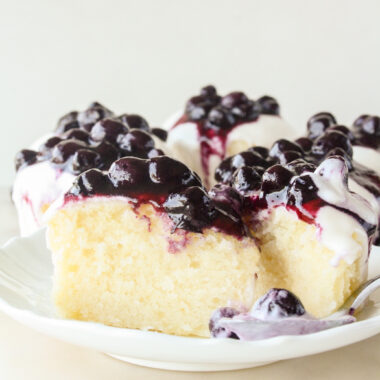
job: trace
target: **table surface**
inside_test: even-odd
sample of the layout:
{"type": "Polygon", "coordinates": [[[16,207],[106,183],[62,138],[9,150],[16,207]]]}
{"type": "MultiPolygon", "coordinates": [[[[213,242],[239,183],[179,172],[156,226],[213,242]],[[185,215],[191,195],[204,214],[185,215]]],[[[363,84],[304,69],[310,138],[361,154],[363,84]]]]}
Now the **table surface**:
{"type": "MultiPolygon", "coordinates": [[[[359,378],[366,379],[380,378],[380,334],[362,342],[340,349],[308,357],[274,363],[267,366],[238,371],[205,373],[177,372],[152,369],[137,366],[118,361],[98,352],[65,343],[41,334],[14,321],[0,312],[0,379],[5,380],[36,379],[40,380],[81,379],[110,379],[114,380],[123,379],[133,379],[143,377],[147,379],[230,379],[252,378],[263,379],[297,379],[301,378],[314,379],[355,379],[359,378]]],[[[0,245],[18,233],[17,222],[14,208],[10,200],[10,188],[0,188],[0,209],[3,217],[0,221],[0,245]]]]}

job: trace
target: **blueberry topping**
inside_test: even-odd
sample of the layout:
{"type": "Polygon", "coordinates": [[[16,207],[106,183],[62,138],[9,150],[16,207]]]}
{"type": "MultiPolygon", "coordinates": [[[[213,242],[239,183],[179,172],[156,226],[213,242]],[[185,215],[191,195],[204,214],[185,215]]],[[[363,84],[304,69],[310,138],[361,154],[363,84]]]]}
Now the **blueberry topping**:
{"type": "Polygon", "coordinates": [[[267,96],[261,96],[257,101],[260,106],[262,115],[263,114],[272,115],[279,115],[280,113],[280,107],[278,103],[273,97],[267,96]]]}
{"type": "MultiPolygon", "coordinates": [[[[246,232],[240,216],[240,211],[242,199],[231,187],[222,194],[222,189],[209,196],[202,186],[198,176],[180,162],[163,155],[150,159],[142,159],[134,157],[124,157],[114,162],[107,173],[96,169],[91,169],[79,175],[70,191],[66,195],[70,200],[74,197],[101,195],[124,196],[133,200],[133,204],[137,205],[149,202],[155,207],[165,212],[173,222],[172,230],[181,229],[200,233],[204,228],[214,227],[224,232],[238,236],[245,236],[246,232]],[[227,195],[232,201],[227,203],[227,195]]],[[[80,158],[89,160],[97,158],[91,156],[91,151],[82,150],[77,152],[73,161],[82,154],[80,158]]]]}
{"type": "Polygon", "coordinates": [[[327,130],[332,131],[337,131],[342,133],[346,136],[348,137],[348,138],[351,142],[354,141],[354,136],[350,129],[345,126],[341,125],[334,125],[327,130]]]}
{"type": "Polygon", "coordinates": [[[357,128],[361,128],[363,123],[365,119],[369,117],[371,115],[366,114],[362,114],[364,115],[361,115],[354,121],[353,126],[357,128]]]}
{"type": "Polygon", "coordinates": [[[310,139],[314,139],[318,137],[323,134],[326,130],[328,128],[336,124],[336,120],[335,118],[331,113],[327,112],[321,112],[312,116],[307,122],[308,136],[310,139]]]}
{"type": "Polygon", "coordinates": [[[17,153],[15,159],[15,164],[16,170],[18,170],[29,165],[36,163],[38,159],[38,152],[34,151],[35,150],[24,149],[17,153]]]}
{"type": "Polygon", "coordinates": [[[47,159],[51,157],[51,151],[56,145],[62,141],[62,138],[61,138],[57,136],[53,136],[47,140],[39,147],[39,151],[43,157],[47,159]]]}
{"type": "Polygon", "coordinates": [[[324,156],[328,154],[331,150],[338,147],[342,149],[346,152],[349,157],[352,157],[353,153],[352,146],[350,142],[348,137],[341,132],[337,131],[330,131],[328,130],[315,141],[312,148],[312,153],[318,156],[324,156]]]}
{"type": "Polygon", "coordinates": [[[56,145],[53,149],[52,154],[52,162],[57,164],[61,164],[65,162],[72,156],[76,153],[77,150],[86,148],[86,144],[80,141],[72,139],[68,140],[66,140],[62,141],[56,145]]]}
{"type": "Polygon", "coordinates": [[[309,172],[314,172],[317,166],[312,163],[308,162],[301,158],[301,159],[294,160],[286,165],[286,168],[292,171],[297,175],[304,174],[302,173],[309,172]]]}
{"type": "Polygon", "coordinates": [[[104,119],[96,123],[92,128],[90,134],[93,141],[97,142],[105,140],[113,144],[115,144],[120,140],[118,139],[122,137],[128,132],[128,128],[122,123],[118,121],[107,118],[109,119],[104,119]]]}
{"type": "Polygon", "coordinates": [[[312,148],[313,142],[312,140],[306,137],[303,137],[296,139],[295,142],[296,143],[301,147],[304,152],[310,152],[311,148],[312,148]]]}
{"type": "Polygon", "coordinates": [[[60,134],[65,132],[69,130],[79,128],[79,124],[77,120],[78,113],[77,111],[73,111],[61,117],[58,121],[55,131],[60,134]]]}
{"type": "Polygon", "coordinates": [[[242,92],[232,92],[223,97],[218,96],[215,86],[207,86],[201,90],[200,94],[189,99],[185,108],[185,113],[190,120],[195,121],[205,121],[206,129],[229,130],[238,123],[251,121],[257,119],[260,114],[279,115],[279,106],[277,102],[274,98],[268,96],[264,96],[255,101],[249,98],[242,92]]]}
{"type": "Polygon", "coordinates": [[[115,120],[119,121],[129,128],[130,129],[139,129],[147,131],[149,131],[149,126],[148,122],[144,118],[139,115],[133,114],[123,114],[119,116],[115,119],[115,120]]]}
{"type": "Polygon", "coordinates": [[[119,145],[121,149],[124,156],[133,156],[143,158],[147,158],[147,154],[150,150],[154,148],[154,141],[150,135],[146,132],[142,130],[134,129],[128,133],[120,138],[119,145]]]}
{"type": "Polygon", "coordinates": [[[275,142],[270,150],[269,154],[271,157],[275,157],[279,158],[283,153],[291,151],[296,152],[302,154],[304,153],[301,147],[297,143],[284,139],[280,139],[275,142]]]}
{"type": "Polygon", "coordinates": [[[167,140],[168,132],[166,130],[159,128],[152,128],[151,131],[151,133],[160,139],[160,140],[165,142],[167,140]]]}
{"type": "Polygon", "coordinates": [[[197,232],[202,232],[202,229],[210,225],[215,216],[216,210],[212,207],[210,198],[202,188],[198,187],[190,187],[179,193],[172,193],[167,199],[164,204],[165,209],[174,224],[173,230],[178,229],[176,228],[191,230],[197,232]]]}
{"type": "Polygon", "coordinates": [[[276,192],[281,190],[288,185],[293,176],[293,172],[281,165],[277,164],[277,165],[272,166],[265,171],[262,178],[261,191],[265,194],[276,192]]]}
{"type": "Polygon", "coordinates": [[[74,139],[82,141],[88,143],[90,138],[90,137],[89,133],[84,130],[78,129],[71,129],[62,135],[62,138],[66,140],[69,139],[74,139]]]}
{"type": "Polygon", "coordinates": [[[95,123],[102,119],[112,117],[114,113],[99,103],[93,102],[85,111],[78,113],[77,118],[80,128],[81,128],[87,131],[91,131],[91,129],[95,123]]]}
{"type": "Polygon", "coordinates": [[[98,169],[91,169],[86,171],[76,178],[71,189],[70,190],[70,194],[76,196],[92,196],[98,194],[107,194],[111,187],[108,177],[103,172],[98,169]]]}
{"type": "Polygon", "coordinates": [[[98,166],[100,159],[100,155],[94,151],[87,149],[79,149],[74,154],[72,162],[73,172],[78,174],[84,171],[98,166]]]}
{"type": "Polygon", "coordinates": [[[295,316],[300,316],[304,315],[306,311],[300,300],[293,293],[289,291],[284,289],[272,288],[263,296],[257,300],[251,311],[252,315],[260,317],[260,319],[274,319],[285,318],[295,316]]]}
{"type": "Polygon", "coordinates": [[[361,127],[362,131],[367,134],[377,136],[375,137],[380,137],[380,117],[376,116],[369,116],[363,120],[361,127]]]}
{"type": "Polygon", "coordinates": [[[232,185],[235,189],[241,193],[246,193],[260,189],[261,183],[261,176],[254,167],[248,166],[243,166],[234,173],[232,181],[232,185]]]}

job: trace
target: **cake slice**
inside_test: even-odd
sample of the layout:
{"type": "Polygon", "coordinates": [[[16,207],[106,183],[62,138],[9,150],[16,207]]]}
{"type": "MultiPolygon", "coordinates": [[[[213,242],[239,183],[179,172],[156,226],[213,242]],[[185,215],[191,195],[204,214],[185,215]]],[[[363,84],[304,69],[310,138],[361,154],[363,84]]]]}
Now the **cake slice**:
{"type": "Polygon", "coordinates": [[[257,147],[225,160],[216,171],[216,177],[239,191],[245,200],[243,218],[256,239],[261,251],[255,297],[263,296],[270,288],[284,288],[296,294],[300,299],[308,312],[317,317],[325,317],[336,311],[360,284],[366,279],[369,250],[373,243],[378,223],[378,210],[375,197],[367,191],[368,199],[352,191],[348,184],[348,177],[356,174],[348,171],[356,166],[352,164],[352,152],[350,144],[344,139],[344,135],[337,132],[330,132],[323,135],[307,148],[286,140],[279,140],[273,146],[270,151],[257,147]]]}
{"type": "Polygon", "coordinates": [[[239,214],[241,205],[239,195],[233,191],[209,195],[202,187],[198,176],[181,163],[165,156],[150,159],[123,158],[113,163],[108,173],[92,169],[81,174],[65,197],[63,203],[51,215],[48,225],[47,238],[55,266],[53,296],[58,313],[61,317],[97,322],[113,326],[150,330],[179,335],[209,337],[208,323],[213,310],[228,304],[249,309],[253,305],[259,252],[253,240],[249,238],[239,214]]]}

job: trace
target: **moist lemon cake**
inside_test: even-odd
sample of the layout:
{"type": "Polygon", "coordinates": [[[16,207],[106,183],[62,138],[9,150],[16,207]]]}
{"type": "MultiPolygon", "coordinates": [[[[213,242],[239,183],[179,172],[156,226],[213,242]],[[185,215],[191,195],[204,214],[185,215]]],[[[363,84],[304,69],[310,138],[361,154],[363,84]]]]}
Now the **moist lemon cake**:
{"type": "Polygon", "coordinates": [[[270,146],[275,140],[286,135],[289,139],[295,136],[294,130],[280,117],[280,106],[274,98],[267,96],[263,96],[255,101],[249,98],[242,92],[233,92],[223,97],[218,94],[214,86],[207,86],[202,89],[200,94],[189,99],[186,104],[185,109],[168,120],[165,126],[168,130],[167,143],[167,153],[183,162],[200,175],[206,186],[214,184],[213,174],[217,166],[224,158],[240,152],[254,145],[270,146]]]}
{"type": "Polygon", "coordinates": [[[47,233],[48,244],[53,254],[54,270],[53,298],[58,312],[62,317],[98,322],[113,326],[151,330],[178,335],[209,337],[208,325],[211,314],[215,309],[227,305],[250,308],[254,302],[255,280],[257,276],[259,252],[253,239],[249,237],[240,216],[241,202],[239,194],[231,188],[210,194],[203,189],[199,177],[180,162],[164,156],[149,159],[122,158],[113,163],[108,172],[92,169],[79,175],[69,192],[52,208],[47,233]]]}
{"type": "Polygon", "coordinates": [[[216,178],[238,190],[244,198],[243,218],[256,239],[261,251],[258,278],[256,284],[256,297],[262,296],[271,288],[285,288],[296,294],[300,299],[308,312],[317,317],[325,317],[337,310],[351,293],[366,279],[368,254],[376,233],[378,221],[378,211],[376,199],[366,188],[360,189],[367,194],[367,199],[348,188],[348,175],[357,176],[352,163],[352,150],[349,142],[341,132],[330,131],[323,134],[314,143],[306,144],[308,139],[302,140],[303,146],[287,140],[278,140],[269,151],[264,148],[256,147],[227,159],[216,170],[216,178]]]}
{"type": "Polygon", "coordinates": [[[123,156],[134,156],[144,158],[153,157],[163,153],[159,148],[163,146],[166,132],[157,128],[150,128],[145,119],[138,115],[126,114],[118,116],[98,103],[93,103],[83,112],[71,112],[61,118],[58,122],[55,132],[44,139],[40,139],[35,149],[25,149],[16,154],[16,168],[17,172],[13,188],[12,197],[18,212],[21,235],[26,235],[33,232],[43,225],[43,216],[45,212],[54,201],[61,196],[71,187],[76,176],[90,168],[108,169],[112,162],[123,156]]]}

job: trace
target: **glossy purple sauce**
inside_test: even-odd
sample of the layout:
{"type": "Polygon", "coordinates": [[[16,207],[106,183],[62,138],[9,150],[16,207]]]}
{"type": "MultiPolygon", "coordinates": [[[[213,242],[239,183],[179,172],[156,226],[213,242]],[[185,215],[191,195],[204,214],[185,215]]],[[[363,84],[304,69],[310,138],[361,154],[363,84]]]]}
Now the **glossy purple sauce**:
{"type": "MultiPolygon", "coordinates": [[[[161,156],[148,159],[143,159],[132,157],[121,158],[113,163],[107,173],[96,169],[90,169],[77,177],[72,187],[65,196],[65,202],[80,200],[87,197],[108,196],[122,196],[129,200],[137,213],[140,205],[149,202],[159,212],[168,216],[172,225],[171,231],[182,230],[202,233],[205,228],[212,228],[239,238],[246,236],[246,229],[237,210],[228,201],[224,202],[213,193],[208,194],[202,186],[199,177],[182,163],[166,156],[161,156]]],[[[180,243],[172,241],[173,250],[180,243]]]]}

